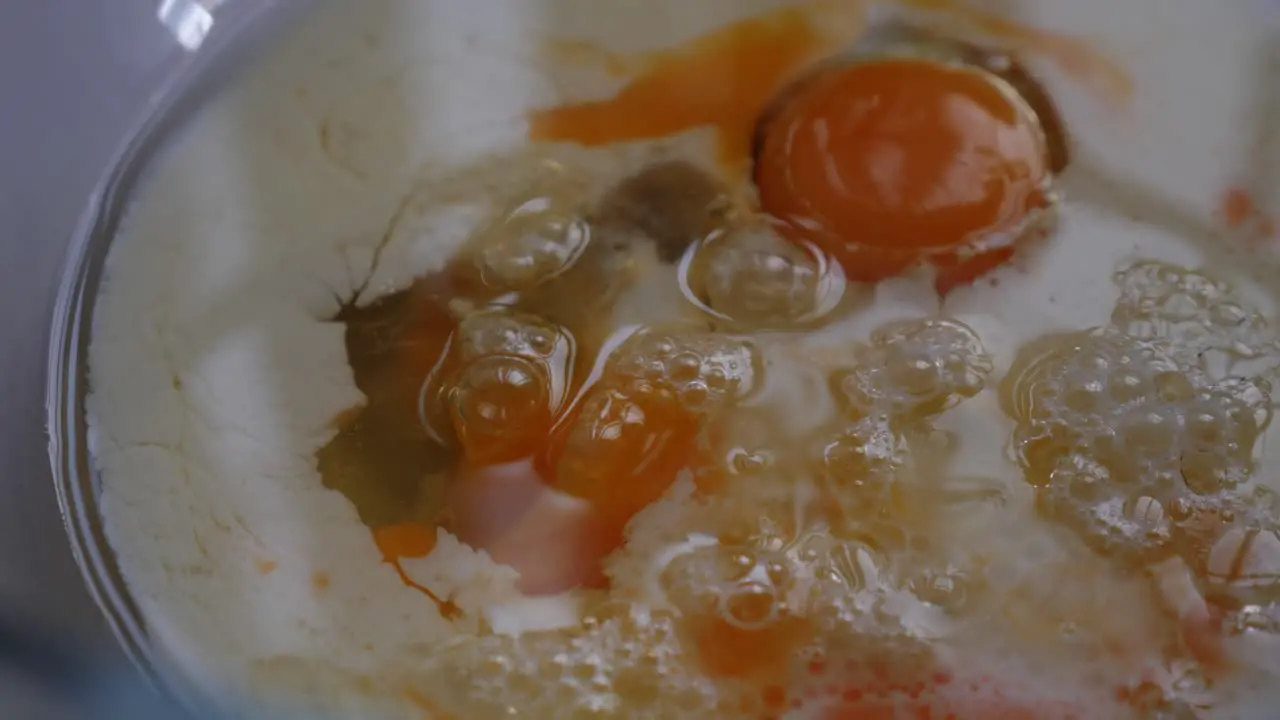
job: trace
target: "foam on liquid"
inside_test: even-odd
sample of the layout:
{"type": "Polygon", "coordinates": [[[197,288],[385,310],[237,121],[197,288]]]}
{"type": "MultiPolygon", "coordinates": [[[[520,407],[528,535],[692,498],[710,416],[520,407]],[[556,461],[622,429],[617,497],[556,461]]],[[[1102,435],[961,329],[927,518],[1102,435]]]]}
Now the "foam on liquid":
{"type": "MultiPolygon", "coordinates": [[[[679,255],[688,238],[607,193],[637,171],[674,158],[708,166],[705,141],[594,150],[601,167],[526,165],[500,154],[477,182],[452,184],[435,165],[417,186],[417,165],[521,140],[510,114],[561,98],[539,81],[515,39],[540,21],[506,3],[480,4],[474,23],[448,3],[382,4],[366,14],[336,11],[300,42],[319,48],[394,11],[405,16],[391,51],[371,43],[315,86],[313,98],[276,93],[309,53],[282,54],[256,83],[229,96],[172,152],[152,190],[114,254],[95,345],[95,427],[101,435],[108,526],[131,583],[170,646],[210,659],[222,679],[252,675],[268,688],[315,697],[322,711],[391,716],[930,717],[1265,717],[1265,696],[1248,676],[1277,667],[1274,572],[1279,562],[1265,445],[1275,344],[1252,295],[1243,251],[1172,236],[1148,202],[1131,222],[1066,197],[1064,227],[1026,273],[999,273],[1001,287],[960,290],[940,312],[928,284],[897,280],[869,295],[809,249],[779,242],[768,226],[719,211],[684,222],[729,229],[679,255]],[[625,544],[604,562],[610,589],[534,601],[508,595],[501,573],[452,594],[455,578],[488,576],[494,564],[440,532],[388,567],[367,529],[437,522],[453,457],[469,448],[502,460],[518,457],[553,427],[563,431],[554,487],[575,499],[620,498],[610,512],[627,522],[625,544]],[[440,270],[454,250],[421,239],[471,239],[468,276],[483,300],[449,304],[407,351],[412,374],[386,366],[400,354],[371,352],[363,373],[336,323],[334,298],[368,291],[349,311],[369,310],[371,297],[440,270]],[[671,426],[697,430],[627,494],[607,485],[648,455],[648,440],[671,426]],[[256,215],[225,149],[267,125],[252,154],[266,168],[256,215]],[[1194,631],[1206,597],[1220,613],[1229,643],[1206,653],[1194,631]],[[311,461],[335,430],[325,424],[360,401],[381,409],[337,434],[345,446],[311,461]],[[326,160],[296,133],[312,104],[327,107],[326,160]],[[424,426],[448,441],[428,454],[387,429],[424,426]],[[430,122],[397,124],[400,96],[425,99],[430,122]],[[463,34],[407,29],[471,27],[496,59],[476,62],[463,34]],[[287,339],[295,354],[261,363],[261,337],[287,339]],[[382,74],[396,64],[436,68],[424,84],[382,74]],[[397,485],[388,491],[369,457],[395,458],[397,485]],[[1208,276],[1129,255],[1216,266],[1208,276]],[[227,292],[236,299],[222,316],[206,313],[227,292]],[[353,280],[370,251],[374,278],[353,280]],[[451,59],[421,63],[424,46],[451,59]],[[294,429],[271,414],[305,416],[294,429]],[[598,243],[602,235],[653,241],[598,243]]],[[[1140,143],[1058,78],[1071,128],[1110,151],[1102,164],[1140,177],[1179,206],[1204,216],[1226,170],[1206,161],[1236,147],[1235,104],[1192,99],[1202,91],[1242,97],[1246,62],[1217,59],[1249,23],[1184,2],[1157,26],[1147,2],[1029,5],[1037,20],[1086,31],[1136,56],[1140,143]]],[[[672,24],[644,3],[620,10],[614,31],[593,29],[591,8],[565,10],[565,33],[603,34],[602,43],[669,45],[672,24]]],[[[746,10],[709,2],[708,28],[746,10]]],[[[721,190],[691,189],[705,209],[721,190]]],[[[676,163],[676,185],[698,183],[676,163]]]]}

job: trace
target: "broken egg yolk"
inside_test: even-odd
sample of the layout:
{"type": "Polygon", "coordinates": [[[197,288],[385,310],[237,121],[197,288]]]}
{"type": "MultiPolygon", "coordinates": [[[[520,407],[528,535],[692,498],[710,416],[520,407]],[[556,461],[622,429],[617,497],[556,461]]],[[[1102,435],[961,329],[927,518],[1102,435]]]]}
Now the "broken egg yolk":
{"type": "Polygon", "coordinates": [[[923,59],[898,58],[850,65],[820,72],[780,101],[775,112],[762,123],[754,172],[764,210],[785,221],[795,239],[809,240],[833,255],[852,279],[878,282],[922,261],[946,267],[952,275],[965,275],[962,265],[973,259],[984,270],[1007,251],[1031,212],[1046,205],[1050,173],[1043,132],[1036,119],[1012,89],[980,70],[923,59]]]}
{"type": "Polygon", "coordinates": [[[677,403],[655,395],[623,391],[606,385],[593,388],[552,437],[542,463],[541,474],[552,488],[590,502],[610,530],[616,530],[620,539],[623,526],[636,514],[663,495],[681,470],[689,466],[695,458],[699,419],[677,403]]]}
{"type": "Polygon", "coordinates": [[[519,462],[481,467],[469,461],[464,465],[452,512],[459,537],[520,572],[519,589],[531,595],[556,594],[579,586],[605,587],[602,560],[622,545],[625,527],[635,514],[660,498],[694,457],[699,425],[694,417],[680,412],[660,398],[607,386],[592,388],[575,408],[564,416],[532,457],[519,462]]]}

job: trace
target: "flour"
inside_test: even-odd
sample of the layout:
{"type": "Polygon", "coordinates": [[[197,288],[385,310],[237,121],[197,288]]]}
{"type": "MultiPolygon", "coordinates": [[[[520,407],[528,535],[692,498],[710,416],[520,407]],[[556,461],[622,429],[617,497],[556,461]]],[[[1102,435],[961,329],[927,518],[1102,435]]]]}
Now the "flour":
{"type": "MultiPolygon", "coordinates": [[[[605,13],[591,0],[373,0],[323,9],[208,104],[156,159],[112,249],[96,311],[88,409],[108,538],[161,653],[214,697],[285,694],[341,716],[404,717],[432,711],[388,679],[428,665],[421,653],[457,633],[421,592],[406,586],[382,556],[348,500],[322,486],[314,455],[333,435],[335,418],[364,401],[346,361],[342,324],[329,320],[347,298],[369,301],[441,266],[518,180],[527,109],[608,94],[619,84],[605,73],[551,65],[539,48],[545,35],[588,38],[628,52],[664,47],[748,13],[786,3],[767,0],[616,0],[605,13]]],[[[1067,175],[1063,228],[1027,268],[1001,270],[998,289],[983,284],[955,293],[944,309],[1011,347],[1046,331],[1100,324],[1114,301],[1110,273],[1127,258],[1143,256],[1225,269],[1256,297],[1274,304],[1275,255],[1160,225],[1162,204],[1150,212],[1098,205],[1118,198],[1097,181],[1098,173],[1139,180],[1146,191],[1208,223],[1222,188],[1241,181],[1254,146],[1248,127],[1261,76],[1256,59],[1267,29],[1221,5],[1189,0],[1094,0],[1072,3],[1027,2],[1025,20],[1086,37],[1115,56],[1135,77],[1134,101],[1118,112],[1045,62],[1035,63],[1060,98],[1083,161],[1067,175]]],[[[405,572],[501,632],[562,625],[577,617],[578,598],[524,606],[515,594],[513,572],[443,535],[435,552],[405,572]]],[[[609,184],[661,153],[710,157],[710,137],[695,133],[669,142],[597,150],[553,149],[609,184]]],[[[646,319],[674,293],[652,286],[621,305],[626,316],[646,319]]],[[[977,472],[1001,463],[989,432],[971,443],[987,455],[966,461],[977,472]]],[[[1005,423],[993,401],[972,407],[956,428],[972,427],[984,412],[1005,423]]],[[[919,316],[933,311],[924,295],[898,303],[919,316]]]]}

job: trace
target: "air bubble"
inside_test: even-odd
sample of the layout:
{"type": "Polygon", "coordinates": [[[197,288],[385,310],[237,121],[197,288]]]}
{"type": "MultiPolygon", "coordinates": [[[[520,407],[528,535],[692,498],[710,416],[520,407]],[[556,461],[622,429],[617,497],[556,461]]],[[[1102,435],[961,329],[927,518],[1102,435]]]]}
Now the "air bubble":
{"type": "Polygon", "coordinates": [[[729,452],[729,466],[733,472],[739,475],[757,475],[771,468],[774,464],[774,460],[771,454],[766,452],[752,452],[739,448],[729,452]]]}
{"type": "Polygon", "coordinates": [[[883,508],[888,499],[894,479],[905,463],[906,454],[902,444],[886,423],[872,420],[863,420],[851,426],[841,428],[821,437],[816,446],[816,458],[819,475],[828,483],[829,488],[847,509],[864,513],[883,508]]]}
{"type": "Polygon", "coordinates": [[[1061,401],[1066,408],[1075,413],[1086,414],[1093,413],[1103,408],[1107,401],[1105,384],[1098,380],[1089,380],[1066,389],[1061,401]]]}
{"type": "Polygon", "coordinates": [[[1118,404],[1126,404],[1142,398],[1148,393],[1148,387],[1146,378],[1136,372],[1122,371],[1109,378],[1108,388],[1111,400],[1118,404]]]}
{"type": "Polygon", "coordinates": [[[784,596],[794,583],[790,568],[790,560],[778,553],[741,545],[717,545],[698,548],[675,557],[660,573],[661,584],[669,602],[684,614],[693,617],[710,614],[716,619],[742,630],[760,630],[778,621],[786,612],[784,596]]]}
{"type": "Polygon", "coordinates": [[[765,224],[731,228],[701,241],[682,265],[682,281],[692,300],[715,316],[749,329],[788,329],[813,322],[826,315],[838,305],[845,291],[845,281],[841,268],[814,247],[786,241],[765,224]]]}
{"type": "Polygon", "coordinates": [[[1241,478],[1233,477],[1231,465],[1220,448],[1205,448],[1191,448],[1183,452],[1180,458],[1180,468],[1182,480],[1190,491],[1199,495],[1212,495],[1235,488],[1241,478]]]}
{"type": "Polygon", "coordinates": [[[1181,418],[1176,409],[1159,408],[1137,412],[1132,416],[1119,420],[1124,433],[1119,445],[1127,452],[1143,456],[1148,455],[1162,455],[1172,448],[1176,447],[1182,428],[1181,418]]]}
{"type": "Polygon", "coordinates": [[[559,166],[546,165],[543,176],[520,200],[513,203],[471,239],[476,265],[484,282],[498,289],[512,291],[527,291],[564,273],[582,253],[591,241],[591,228],[583,216],[587,194],[585,186],[571,177],[559,166]]]}
{"type": "Polygon", "coordinates": [[[1272,416],[1272,386],[1268,380],[1258,377],[1228,377],[1217,384],[1218,391],[1239,405],[1237,409],[1241,414],[1252,415],[1248,420],[1237,419],[1237,422],[1251,422],[1251,432],[1260,433],[1269,426],[1272,416]]]}
{"type": "Polygon", "coordinates": [[[683,353],[672,358],[666,365],[665,370],[668,377],[673,381],[682,383],[694,380],[700,376],[702,369],[702,360],[698,355],[691,353],[683,353]]]}
{"type": "Polygon", "coordinates": [[[550,430],[552,410],[550,382],[543,368],[523,358],[499,355],[493,355],[478,359],[465,366],[450,387],[448,398],[455,431],[472,462],[506,462],[518,459],[532,452],[550,430]]]}
{"type": "Polygon", "coordinates": [[[557,326],[534,315],[517,313],[502,309],[475,311],[461,321],[458,331],[460,358],[464,362],[488,355],[506,355],[537,359],[549,359],[558,351],[564,350],[567,343],[566,335],[557,326]]]}
{"type": "Polygon", "coordinates": [[[1110,472],[1092,459],[1073,455],[1069,461],[1053,471],[1050,477],[1050,483],[1055,486],[1065,487],[1071,498],[1082,503],[1090,504],[1105,499],[1111,492],[1110,472]]]}
{"type": "Polygon", "coordinates": [[[1194,385],[1185,374],[1175,371],[1165,371],[1157,374],[1153,380],[1154,389],[1162,401],[1173,404],[1185,403],[1193,399],[1196,393],[1196,389],[1194,385]]]}
{"type": "Polygon", "coordinates": [[[1137,339],[1162,341],[1187,366],[1195,365],[1206,352],[1216,351],[1235,359],[1253,358],[1266,354],[1275,355],[1277,348],[1276,338],[1261,315],[1243,305],[1230,285],[1213,279],[1202,273],[1152,261],[1139,263],[1116,275],[1115,281],[1120,289],[1120,298],[1112,315],[1112,325],[1137,339]]]}
{"type": "Polygon", "coordinates": [[[619,528],[635,514],[661,497],[680,472],[695,462],[699,428],[695,418],[660,395],[634,395],[608,384],[603,384],[591,390],[552,438],[551,451],[545,462],[551,469],[549,483],[559,490],[591,502],[619,528]]]}
{"type": "Polygon", "coordinates": [[[733,587],[722,595],[720,608],[721,616],[725,621],[737,628],[749,630],[761,629],[776,621],[780,613],[779,600],[773,587],[757,582],[744,582],[733,587]]]}
{"type": "Polygon", "coordinates": [[[1232,378],[1217,383],[1193,366],[1181,368],[1160,342],[1124,336],[1111,328],[1092,332],[1052,337],[1030,345],[1020,353],[1002,387],[1002,403],[1019,425],[1012,438],[1028,481],[1042,489],[1042,510],[1075,529],[1099,551],[1131,559],[1148,559],[1168,549],[1186,502],[1197,497],[1220,502],[1249,478],[1257,432],[1253,428],[1260,409],[1270,407],[1269,384],[1232,378]],[[1105,382],[1106,393],[1092,392],[1105,382]],[[1248,404],[1236,396],[1250,397],[1248,404]]]}
{"type": "Polygon", "coordinates": [[[954,320],[899,321],[885,326],[875,332],[869,345],[859,347],[853,354],[853,368],[834,373],[832,384],[847,411],[857,417],[881,414],[896,418],[922,419],[942,412],[979,393],[994,365],[975,332],[954,320]]]}
{"type": "Polygon", "coordinates": [[[902,353],[895,357],[890,355],[888,369],[888,376],[893,385],[911,395],[922,397],[927,397],[938,392],[939,386],[942,382],[940,364],[936,359],[925,354],[917,353],[913,356],[902,353]]]}
{"type": "Polygon", "coordinates": [[[913,582],[910,587],[913,593],[922,601],[942,608],[951,612],[960,611],[966,604],[968,592],[968,580],[962,573],[950,571],[927,572],[913,582]]]}
{"type": "Polygon", "coordinates": [[[693,381],[686,384],[681,388],[677,397],[677,401],[683,406],[696,411],[701,411],[709,404],[712,394],[706,384],[698,381],[693,381]]]}
{"type": "Polygon", "coordinates": [[[688,404],[687,408],[700,414],[714,413],[747,397],[760,384],[762,364],[758,349],[751,343],[743,339],[700,331],[645,330],[632,337],[616,351],[606,372],[604,382],[617,382],[622,378],[650,383],[655,390],[688,404]]]}
{"type": "Polygon", "coordinates": [[[1280,601],[1280,537],[1275,530],[1259,530],[1237,527],[1227,531],[1210,549],[1206,561],[1206,577],[1214,594],[1228,594],[1239,604],[1265,604],[1280,601]]]}
{"type": "Polygon", "coordinates": [[[1242,307],[1234,303],[1228,302],[1224,302],[1214,305],[1211,309],[1211,318],[1214,324],[1229,328],[1243,325],[1248,319],[1248,314],[1242,307]]]}

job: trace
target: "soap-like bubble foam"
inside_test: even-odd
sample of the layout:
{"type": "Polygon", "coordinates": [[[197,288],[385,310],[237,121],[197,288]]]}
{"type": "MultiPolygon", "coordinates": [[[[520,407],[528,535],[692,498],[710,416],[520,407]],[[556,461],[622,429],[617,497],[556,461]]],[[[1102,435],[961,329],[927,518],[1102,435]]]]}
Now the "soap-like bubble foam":
{"type": "Polygon", "coordinates": [[[564,341],[564,335],[559,328],[535,315],[513,312],[503,309],[493,309],[469,313],[460,323],[457,334],[460,357],[463,362],[489,355],[509,355],[535,359],[548,359],[554,355],[564,341]]]}
{"type": "Polygon", "coordinates": [[[585,215],[588,189],[583,178],[563,165],[549,161],[539,164],[532,186],[477,231],[469,242],[473,260],[483,282],[499,290],[528,291],[558,276],[568,269],[590,244],[592,229],[585,215]]]}
{"type": "MultiPolygon", "coordinates": [[[[1162,613],[1157,590],[1138,570],[1169,559],[1184,564],[1198,592],[1219,609],[1229,634],[1276,634],[1280,601],[1280,503],[1253,479],[1255,446],[1271,420],[1271,386],[1264,376],[1217,372],[1178,344],[1196,342],[1213,353],[1254,336],[1213,331],[1195,335],[1175,319],[1233,318],[1234,299],[1191,276],[1148,269],[1120,276],[1125,289],[1112,326],[1043,339],[1022,349],[1000,391],[1004,407],[1016,424],[1011,443],[1045,519],[1008,519],[996,502],[979,507],[949,490],[947,435],[933,425],[939,416],[983,391],[994,364],[974,330],[945,317],[896,321],[807,367],[832,396],[820,422],[778,429],[772,380],[790,368],[765,362],[768,338],[749,339],[696,326],[644,327],[613,348],[552,430],[544,480],[592,505],[621,540],[605,564],[611,590],[587,594],[588,618],[577,626],[521,635],[462,638],[434,654],[429,694],[444,708],[476,718],[510,715],[701,717],[1182,717],[1199,709],[1212,689],[1194,683],[1198,667],[1180,647],[1176,621],[1162,613]],[[1009,548],[999,536],[974,544],[956,542],[959,518],[1026,540],[1027,547],[1009,548]],[[1159,298],[1199,287],[1201,311],[1159,298]]],[[[503,309],[466,314],[456,335],[455,424],[502,416],[527,418],[542,397],[534,383],[572,347],[557,325],[503,309]],[[511,402],[486,412],[492,396],[511,402]]],[[[1233,347],[1236,357],[1265,357],[1267,350],[1233,347]]],[[[1236,328],[1266,326],[1246,310],[1236,328]]]]}
{"type": "Polygon", "coordinates": [[[631,389],[642,394],[660,394],[699,414],[713,413],[746,397],[761,380],[762,369],[757,349],[747,340],[695,330],[686,331],[657,329],[641,331],[624,343],[613,356],[607,380],[621,384],[628,384],[631,389]]]}
{"type": "Polygon", "coordinates": [[[573,342],[563,329],[537,316],[498,308],[472,311],[463,316],[449,343],[448,352],[428,374],[419,395],[420,420],[434,436],[447,442],[458,441],[472,461],[507,462],[529,454],[551,427],[553,414],[564,401],[573,353],[573,342]]]}
{"type": "Polygon", "coordinates": [[[855,350],[848,370],[838,373],[832,382],[834,393],[844,401],[846,410],[854,416],[883,415],[907,419],[935,415],[978,393],[992,369],[992,361],[974,330],[956,321],[944,319],[893,322],[873,333],[870,343],[855,350]]]}
{"type": "MultiPolygon", "coordinates": [[[[1044,515],[1072,529],[1094,550],[1131,568],[1183,567],[1192,579],[1189,597],[1169,597],[1181,617],[1222,616],[1227,635],[1274,634],[1270,619],[1280,598],[1280,543],[1276,534],[1280,521],[1274,492],[1254,479],[1255,448],[1272,418],[1271,385],[1265,374],[1277,356],[1275,341],[1264,315],[1250,308],[1230,287],[1199,273],[1155,263],[1139,263],[1115,276],[1122,293],[1107,328],[1047,337],[1022,349],[1002,387],[1003,406],[1017,424],[1011,443],[1044,515]]],[[[1174,683],[1145,682],[1126,690],[1126,703],[1144,717],[1192,717],[1213,695],[1206,687],[1200,694],[1174,683]]],[[[1205,651],[1202,637],[1183,638],[1202,661],[1220,650],[1205,651]]]]}
{"type": "Polygon", "coordinates": [[[1174,535],[1167,505],[1186,495],[1224,497],[1251,479],[1254,446],[1269,416],[1269,385],[1263,380],[1232,379],[1220,383],[1194,368],[1183,368],[1156,342],[1128,337],[1111,328],[1048,340],[1023,352],[1006,382],[1006,406],[1019,424],[1013,442],[1031,482],[1043,487],[1042,503],[1047,513],[1073,526],[1102,551],[1147,561],[1167,550],[1174,535]]]}
{"type": "Polygon", "coordinates": [[[1139,262],[1117,273],[1115,280],[1121,294],[1112,315],[1111,324],[1128,336],[1136,339],[1160,341],[1185,365],[1202,365],[1206,362],[1205,353],[1222,353],[1229,361],[1255,359],[1265,355],[1275,356],[1279,348],[1276,335],[1264,315],[1244,302],[1230,285],[1202,273],[1158,262],[1139,262]]]}

